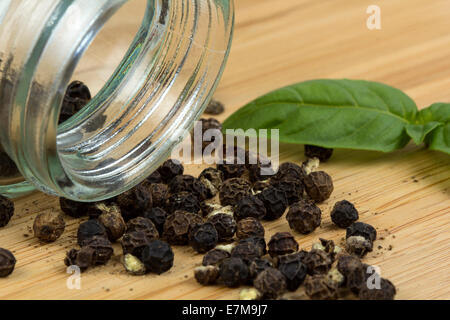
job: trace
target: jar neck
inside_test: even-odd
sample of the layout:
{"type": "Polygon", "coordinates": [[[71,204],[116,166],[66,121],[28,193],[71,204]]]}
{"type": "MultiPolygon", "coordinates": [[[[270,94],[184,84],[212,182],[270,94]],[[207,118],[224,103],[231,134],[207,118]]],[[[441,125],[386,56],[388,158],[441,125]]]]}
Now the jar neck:
{"type": "Polygon", "coordinates": [[[206,0],[149,0],[142,24],[134,40],[122,61],[106,84],[84,109],[59,127],[57,126],[63,95],[77,63],[98,31],[126,0],[82,0],[68,1],[45,0],[41,1],[13,1],[0,28],[0,140],[4,149],[14,161],[24,177],[42,191],[80,201],[93,201],[112,197],[134,186],[155,170],[182,138],[178,132],[187,132],[202,112],[220,78],[230,46],[233,21],[232,1],[206,0]]]}

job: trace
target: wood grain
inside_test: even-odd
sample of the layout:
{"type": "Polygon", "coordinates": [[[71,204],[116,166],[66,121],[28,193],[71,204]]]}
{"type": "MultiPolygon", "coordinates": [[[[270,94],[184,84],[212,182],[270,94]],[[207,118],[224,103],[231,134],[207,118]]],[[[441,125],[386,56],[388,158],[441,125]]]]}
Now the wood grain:
{"type": "MultiPolygon", "coordinates": [[[[284,85],[315,78],[354,78],[380,81],[404,90],[422,107],[438,101],[450,101],[450,2],[445,0],[422,1],[380,0],[376,1],[358,0],[237,0],[235,38],[227,68],[215,97],[227,104],[227,111],[217,119],[223,120],[236,109],[257,96],[284,85]],[[381,7],[382,29],[371,31],[366,28],[366,8],[375,2],[381,7]]],[[[301,247],[307,249],[321,236],[339,242],[345,233],[330,224],[329,211],[335,201],[345,199],[355,203],[361,214],[360,220],[376,226],[380,239],[375,244],[376,250],[366,258],[367,263],[378,265],[384,276],[392,280],[398,288],[397,299],[450,299],[450,156],[410,144],[403,150],[388,154],[338,149],[330,162],[321,166],[334,177],[335,191],[331,198],[320,206],[324,214],[323,225],[310,236],[295,235],[301,247]]],[[[38,193],[16,201],[17,212],[7,227],[0,231],[0,245],[13,251],[18,260],[16,270],[10,277],[0,280],[0,299],[7,299],[236,299],[240,289],[198,286],[193,277],[193,267],[201,262],[201,256],[184,247],[175,247],[175,265],[170,271],[160,276],[133,277],[126,274],[120,264],[120,248],[116,247],[114,259],[106,266],[93,269],[82,274],[82,290],[69,290],[66,285],[68,277],[63,261],[65,252],[76,245],[75,232],[80,221],[66,217],[67,229],[61,238],[53,244],[40,244],[30,232],[35,214],[47,210],[59,210],[57,198],[38,193]]],[[[136,0],[119,13],[99,37],[78,69],[76,77],[87,82],[94,88],[99,88],[123,53],[136,28],[142,12],[143,0],[136,0]]],[[[303,147],[283,145],[281,149],[281,161],[303,161],[303,147]]],[[[267,237],[278,231],[289,231],[284,217],[277,221],[265,224],[267,237]]],[[[198,174],[203,166],[187,166],[188,173],[198,174]]]]}

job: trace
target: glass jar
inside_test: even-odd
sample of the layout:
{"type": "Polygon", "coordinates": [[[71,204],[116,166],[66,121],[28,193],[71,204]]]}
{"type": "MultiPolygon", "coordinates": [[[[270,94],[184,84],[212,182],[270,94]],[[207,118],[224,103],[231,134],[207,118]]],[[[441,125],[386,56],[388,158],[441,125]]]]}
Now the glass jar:
{"type": "Polygon", "coordinates": [[[107,20],[128,0],[0,0],[0,193],[10,197],[22,196],[35,188],[50,194],[81,201],[97,201],[112,197],[136,185],[155,170],[169,156],[171,151],[184,137],[179,133],[188,132],[210,99],[223,70],[230,48],[234,17],[233,0],[148,0],[145,15],[139,30],[120,64],[103,87],[81,111],[61,125],[57,124],[64,93],[79,60],[97,33],[107,20]]]}

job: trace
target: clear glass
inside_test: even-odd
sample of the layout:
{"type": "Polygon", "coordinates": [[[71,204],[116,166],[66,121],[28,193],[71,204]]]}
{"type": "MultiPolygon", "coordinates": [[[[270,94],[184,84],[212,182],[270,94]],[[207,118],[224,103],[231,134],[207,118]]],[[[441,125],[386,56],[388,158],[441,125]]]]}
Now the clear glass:
{"type": "Polygon", "coordinates": [[[145,15],[141,26],[125,56],[113,74],[100,91],[83,110],[58,127],[57,123],[64,93],[79,60],[101,27],[128,0],[0,0],[0,157],[15,162],[0,171],[0,193],[12,197],[20,196],[36,188],[47,193],[81,201],[96,201],[112,197],[136,185],[157,168],[169,155],[171,151],[183,138],[182,133],[187,132],[203,111],[219,81],[230,49],[234,19],[233,2],[229,0],[148,0],[145,15]]]}

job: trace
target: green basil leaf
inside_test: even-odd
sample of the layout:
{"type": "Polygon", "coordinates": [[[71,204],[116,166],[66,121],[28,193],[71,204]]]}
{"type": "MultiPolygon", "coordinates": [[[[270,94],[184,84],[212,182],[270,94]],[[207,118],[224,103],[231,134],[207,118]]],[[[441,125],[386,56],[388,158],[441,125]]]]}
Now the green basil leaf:
{"type": "Polygon", "coordinates": [[[231,115],[223,124],[224,130],[231,129],[279,129],[280,142],[303,144],[309,144],[331,148],[345,148],[384,151],[391,151],[404,147],[410,140],[405,128],[416,119],[417,107],[413,100],[399,90],[380,83],[357,80],[331,80],[325,79],[304,82],[282,88],[261,97],[248,104],[231,115]]]}
{"type": "Polygon", "coordinates": [[[414,132],[410,132],[417,129],[417,127],[422,127],[422,134],[420,142],[424,141],[428,145],[429,149],[441,151],[450,154],[450,104],[444,103],[435,103],[429,107],[421,110],[420,111],[417,116],[416,125],[412,125],[407,129],[408,133],[417,143],[414,132]]]}

